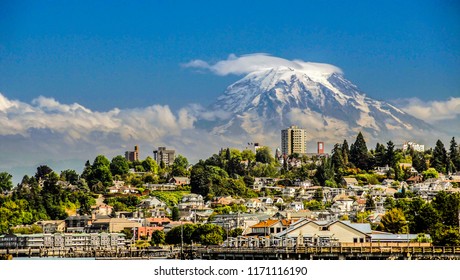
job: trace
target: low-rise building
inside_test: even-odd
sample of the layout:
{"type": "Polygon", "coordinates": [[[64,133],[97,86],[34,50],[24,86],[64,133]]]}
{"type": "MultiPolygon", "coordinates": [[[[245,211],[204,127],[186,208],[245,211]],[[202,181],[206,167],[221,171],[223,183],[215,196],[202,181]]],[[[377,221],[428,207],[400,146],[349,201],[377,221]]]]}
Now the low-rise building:
{"type": "Polygon", "coordinates": [[[56,233],[52,234],[14,234],[0,235],[0,249],[38,249],[42,248],[65,249],[81,250],[98,249],[115,249],[127,246],[126,245],[125,238],[125,234],[115,233],[56,233]]]}
{"type": "Polygon", "coordinates": [[[35,223],[37,225],[41,227],[43,233],[49,233],[64,232],[66,228],[66,225],[64,220],[47,220],[45,221],[39,221],[35,223]]]}

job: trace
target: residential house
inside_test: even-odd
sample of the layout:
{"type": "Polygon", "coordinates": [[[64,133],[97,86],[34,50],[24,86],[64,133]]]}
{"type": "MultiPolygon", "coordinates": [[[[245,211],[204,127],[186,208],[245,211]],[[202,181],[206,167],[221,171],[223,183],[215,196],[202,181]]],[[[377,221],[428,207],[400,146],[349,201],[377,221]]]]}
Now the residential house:
{"type": "Polygon", "coordinates": [[[352,211],[357,212],[362,212],[366,211],[366,199],[362,198],[360,198],[353,202],[352,207],[352,211]]]}
{"type": "Polygon", "coordinates": [[[155,184],[147,183],[142,186],[152,191],[173,191],[177,189],[179,187],[176,185],[171,183],[165,184],[155,184]]]}
{"type": "Polygon", "coordinates": [[[211,205],[215,207],[220,205],[222,206],[226,206],[235,203],[239,203],[242,201],[234,199],[230,196],[225,196],[227,197],[216,197],[212,200],[211,205]]]}
{"type": "Polygon", "coordinates": [[[188,185],[190,185],[190,178],[186,177],[172,177],[169,181],[169,183],[173,184],[177,186],[188,185]]]}
{"type": "Polygon", "coordinates": [[[165,203],[157,198],[158,197],[148,197],[150,198],[143,199],[138,206],[138,207],[146,209],[153,208],[161,208],[166,207],[166,203],[165,203]]]}
{"type": "Polygon", "coordinates": [[[291,210],[279,211],[272,216],[271,218],[273,219],[277,219],[282,220],[282,219],[293,220],[297,220],[303,218],[308,218],[312,219],[313,217],[312,213],[310,210],[306,209],[302,210],[296,211],[291,210]]]}
{"type": "Polygon", "coordinates": [[[307,188],[312,186],[312,182],[309,180],[302,180],[296,179],[298,180],[295,180],[293,184],[298,187],[307,188]]]}
{"type": "Polygon", "coordinates": [[[333,200],[334,202],[331,207],[331,211],[334,213],[345,213],[349,212],[353,210],[353,202],[355,201],[348,196],[344,194],[336,196],[333,200]]]}
{"type": "Polygon", "coordinates": [[[296,192],[295,188],[291,187],[285,187],[282,192],[282,195],[286,197],[293,197],[295,196],[295,192],[296,192]]]}
{"type": "Polygon", "coordinates": [[[298,211],[302,210],[304,209],[304,205],[303,202],[299,201],[294,201],[292,202],[287,205],[287,209],[289,209],[297,212],[298,211]]]}
{"type": "Polygon", "coordinates": [[[270,197],[259,197],[259,201],[260,200],[262,205],[265,206],[270,206],[274,204],[274,202],[272,198],[270,197]]]}
{"type": "Polygon", "coordinates": [[[161,218],[155,217],[151,217],[153,218],[148,218],[146,219],[148,223],[151,227],[163,227],[168,224],[172,222],[169,218],[165,217],[161,218]]]}
{"type": "Polygon", "coordinates": [[[385,175],[390,171],[390,167],[387,165],[383,167],[376,167],[375,169],[375,173],[379,175],[385,175]]]}
{"type": "Polygon", "coordinates": [[[249,199],[248,199],[244,205],[249,209],[251,209],[260,208],[262,205],[262,201],[261,203],[260,199],[256,198],[251,198],[249,199]]]}
{"type": "Polygon", "coordinates": [[[265,177],[255,177],[254,180],[253,188],[257,190],[259,190],[265,187],[272,186],[279,180],[277,178],[265,177]]]}
{"type": "Polygon", "coordinates": [[[344,184],[347,188],[350,187],[357,186],[358,184],[358,180],[357,182],[356,178],[352,178],[344,177],[342,180],[342,184],[344,184]]]}
{"type": "Polygon", "coordinates": [[[105,204],[100,204],[102,205],[96,205],[98,206],[91,207],[95,212],[96,214],[101,215],[105,215],[110,216],[113,212],[113,207],[109,205],[105,204]]]}
{"type": "Polygon", "coordinates": [[[250,227],[251,231],[247,235],[267,236],[271,234],[276,234],[288,228],[289,225],[291,224],[292,220],[289,220],[284,219],[280,220],[268,220],[262,221],[250,227]]]}
{"type": "Polygon", "coordinates": [[[204,200],[202,196],[198,194],[191,193],[191,194],[186,195],[182,198],[181,203],[178,204],[178,206],[179,210],[183,210],[190,209],[200,208],[204,207],[204,200]]]}

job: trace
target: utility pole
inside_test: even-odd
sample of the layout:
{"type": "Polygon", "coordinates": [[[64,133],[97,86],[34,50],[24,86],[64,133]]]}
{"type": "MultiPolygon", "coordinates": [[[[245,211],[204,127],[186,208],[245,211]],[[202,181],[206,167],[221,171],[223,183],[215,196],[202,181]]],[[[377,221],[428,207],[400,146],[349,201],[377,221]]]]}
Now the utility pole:
{"type": "Polygon", "coordinates": [[[183,252],[183,225],[181,220],[181,243],[180,254],[180,258],[183,259],[184,259],[183,252]]]}

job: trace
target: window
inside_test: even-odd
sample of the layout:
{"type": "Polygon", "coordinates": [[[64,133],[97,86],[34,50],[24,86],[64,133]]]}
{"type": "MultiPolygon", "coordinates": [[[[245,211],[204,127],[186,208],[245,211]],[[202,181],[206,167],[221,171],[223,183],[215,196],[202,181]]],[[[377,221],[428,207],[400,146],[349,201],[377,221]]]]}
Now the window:
{"type": "Polygon", "coordinates": [[[358,242],[358,238],[353,238],[353,243],[357,243],[358,242]]]}
{"type": "Polygon", "coordinates": [[[360,243],[364,243],[364,238],[360,238],[359,241],[360,239],[360,243]]]}

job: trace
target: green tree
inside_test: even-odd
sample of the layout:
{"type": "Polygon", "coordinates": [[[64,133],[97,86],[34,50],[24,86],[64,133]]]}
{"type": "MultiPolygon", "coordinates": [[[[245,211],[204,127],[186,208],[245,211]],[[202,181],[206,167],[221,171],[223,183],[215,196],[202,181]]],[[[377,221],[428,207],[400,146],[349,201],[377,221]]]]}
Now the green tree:
{"type": "Polygon", "coordinates": [[[259,147],[261,148],[257,149],[255,158],[257,162],[259,162],[267,164],[272,164],[274,161],[274,159],[269,148],[270,147],[263,146],[265,147],[259,147]]]}
{"type": "Polygon", "coordinates": [[[194,235],[194,233],[198,227],[198,225],[194,224],[182,224],[184,225],[174,227],[169,231],[166,233],[165,242],[168,244],[180,244],[181,242],[181,234],[183,237],[183,242],[186,244],[191,244],[193,240],[195,242],[197,241],[192,238],[194,235]]]}
{"type": "Polygon", "coordinates": [[[88,183],[92,176],[92,167],[89,160],[87,160],[85,164],[84,170],[83,171],[81,175],[81,178],[85,179],[88,183]]]}
{"type": "Polygon", "coordinates": [[[243,229],[239,228],[235,228],[230,230],[228,235],[230,236],[228,237],[237,237],[242,235],[243,231],[243,229]]]}
{"type": "Polygon", "coordinates": [[[444,191],[439,191],[433,199],[431,203],[434,209],[439,213],[440,219],[439,221],[444,225],[454,227],[458,227],[458,223],[459,219],[458,219],[460,204],[460,195],[457,193],[450,194],[444,191]]]}
{"type": "Polygon", "coordinates": [[[393,142],[390,140],[391,141],[387,142],[387,146],[385,156],[385,163],[394,168],[396,166],[398,162],[397,163],[396,151],[395,151],[393,142]]]}
{"type": "Polygon", "coordinates": [[[404,213],[401,209],[397,208],[394,208],[386,212],[386,214],[382,217],[380,225],[379,225],[382,230],[392,233],[407,233],[408,231],[408,226],[404,213]]]}
{"type": "Polygon", "coordinates": [[[224,239],[224,236],[226,236],[226,231],[220,226],[213,224],[202,224],[197,227],[197,228],[193,234],[193,240],[203,245],[217,245],[222,243],[224,239]]]}
{"type": "Polygon", "coordinates": [[[411,152],[412,156],[412,165],[418,172],[422,172],[427,170],[427,166],[425,157],[423,152],[420,152],[412,150],[411,152]]]}
{"type": "Polygon", "coordinates": [[[177,207],[173,207],[172,210],[172,220],[175,221],[179,221],[180,217],[179,209],[177,207]]]}
{"type": "Polygon", "coordinates": [[[223,184],[223,179],[228,178],[227,172],[219,167],[215,166],[207,165],[201,160],[196,164],[194,165],[191,171],[191,177],[190,181],[191,187],[191,192],[194,193],[200,194],[204,197],[208,196],[208,194],[213,195],[213,190],[222,186],[223,184]]]}
{"type": "Polygon", "coordinates": [[[350,148],[350,156],[349,160],[358,168],[359,168],[363,170],[367,170],[369,167],[369,158],[367,146],[363,136],[361,132],[360,131],[356,139],[355,143],[352,144],[350,148]]]}
{"type": "Polygon", "coordinates": [[[447,161],[448,159],[446,150],[442,141],[438,140],[437,140],[435,148],[433,151],[433,157],[431,162],[431,166],[437,170],[438,172],[445,173],[446,171],[446,167],[447,161]]]}
{"type": "Polygon", "coordinates": [[[366,211],[371,211],[375,210],[376,207],[375,204],[374,200],[371,195],[368,194],[366,197],[366,201],[365,206],[366,211]]]}
{"type": "Polygon", "coordinates": [[[166,240],[166,234],[161,230],[156,230],[152,232],[151,240],[150,242],[152,246],[158,246],[164,244],[166,240]]]}
{"type": "Polygon", "coordinates": [[[39,165],[41,166],[37,167],[37,170],[35,174],[35,177],[37,181],[41,180],[45,180],[47,176],[53,172],[53,170],[49,167],[46,165],[39,165]]]}
{"type": "Polygon", "coordinates": [[[387,151],[384,145],[377,142],[374,154],[374,158],[375,164],[376,166],[381,167],[385,166],[387,164],[386,157],[387,151]]]}
{"type": "Polygon", "coordinates": [[[348,166],[350,154],[350,151],[348,143],[345,139],[341,147],[342,152],[342,156],[344,164],[348,166]]]}
{"type": "Polygon", "coordinates": [[[438,246],[459,246],[460,244],[460,234],[458,228],[449,226],[441,225],[443,224],[438,223],[436,228],[431,235],[433,240],[433,245],[438,246]]]}
{"type": "Polygon", "coordinates": [[[60,178],[61,180],[69,182],[70,184],[75,185],[78,183],[79,177],[79,176],[75,170],[67,169],[68,170],[61,171],[60,178]]]}
{"type": "Polygon", "coordinates": [[[450,142],[449,154],[449,158],[452,164],[452,170],[453,172],[458,171],[460,171],[460,150],[458,145],[456,142],[455,137],[452,137],[451,141],[450,142]]]}
{"type": "Polygon", "coordinates": [[[333,149],[332,152],[331,160],[334,167],[334,170],[336,174],[344,175],[343,174],[345,168],[345,164],[343,160],[343,155],[342,150],[339,144],[335,144],[333,149]]]}
{"type": "Polygon", "coordinates": [[[314,193],[313,198],[315,200],[319,202],[322,202],[324,197],[323,191],[322,188],[317,188],[314,193]]]}
{"type": "Polygon", "coordinates": [[[424,203],[420,208],[420,209],[414,216],[414,221],[411,225],[411,232],[418,233],[429,233],[435,230],[436,225],[440,219],[439,213],[436,210],[430,203],[424,203]]]}
{"type": "Polygon", "coordinates": [[[91,167],[91,172],[89,178],[87,179],[91,188],[96,192],[105,192],[106,188],[112,185],[113,183],[112,175],[110,169],[110,161],[106,157],[102,155],[98,155],[95,159],[91,167]],[[97,187],[93,188],[96,184],[97,187]]]}
{"type": "Polygon", "coordinates": [[[438,178],[439,176],[438,172],[434,168],[430,168],[426,170],[427,171],[422,172],[423,177],[426,181],[426,179],[434,178],[438,178]]]}
{"type": "Polygon", "coordinates": [[[175,159],[173,164],[172,167],[172,176],[188,176],[189,174],[188,169],[187,171],[188,163],[188,159],[181,155],[178,155],[175,159]]]}
{"type": "Polygon", "coordinates": [[[371,212],[369,211],[365,211],[363,212],[358,212],[356,215],[356,222],[359,223],[368,223],[369,221],[369,217],[371,214],[371,212]]]}
{"type": "Polygon", "coordinates": [[[0,172],[0,192],[4,192],[9,191],[13,188],[12,177],[13,176],[6,172],[0,172]]]}
{"type": "Polygon", "coordinates": [[[110,165],[110,169],[112,176],[119,175],[123,177],[129,173],[129,164],[125,157],[119,155],[112,158],[110,165]]]}
{"type": "Polygon", "coordinates": [[[133,237],[133,233],[132,229],[126,228],[122,230],[121,233],[125,234],[125,239],[127,240],[131,240],[133,237]]]}
{"type": "Polygon", "coordinates": [[[385,209],[388,210],[389,210],[395,207],[396,205],[395,200],[391,197],[387,197],[384,202],[383,204],[385,209]]]}
{"type": "Polygon", "coordinates": [[[229,175],[229,176],[234,177],[243,176],[245,173],[245,167],[242,163],[242,159],[240,155],[235,155],[227,162],[227,166],[226,170],[229,175]]]}
{"type": "Polygon", "coordinates": [[[142,167],[143,165],[144,169],[146,172],[150,172],[154,174],[158,174],[158,169],[159,167],[157,163],[154,159],[149,156],[143,161],[142,162],[142,167]]]}
{"type": "Polygon", "coordinates": [[[249,149],[246,149],[241,152],[241,154],[242,160],[246,160],[250,162],[254,162],[256,160],[256,156],[254,152],[253,151],[249,149]]]}
{"type": "Polygon", "coordinates": [[[311,200],[309,201],[304,201],[304,208],[312,211],[319,210],[325,209],[324,208],[324,204],[323,206],[322,202],[315,200],[311,200]]]}
{"type": "Polygon", "coordinates": [[[332,164],[332,160],[328,158],[322,158],[321,163],[317,168],[314,178],[318,183],[321,187],[326,185],[326,181],[334,181],[334,167],[332,164]]]}

